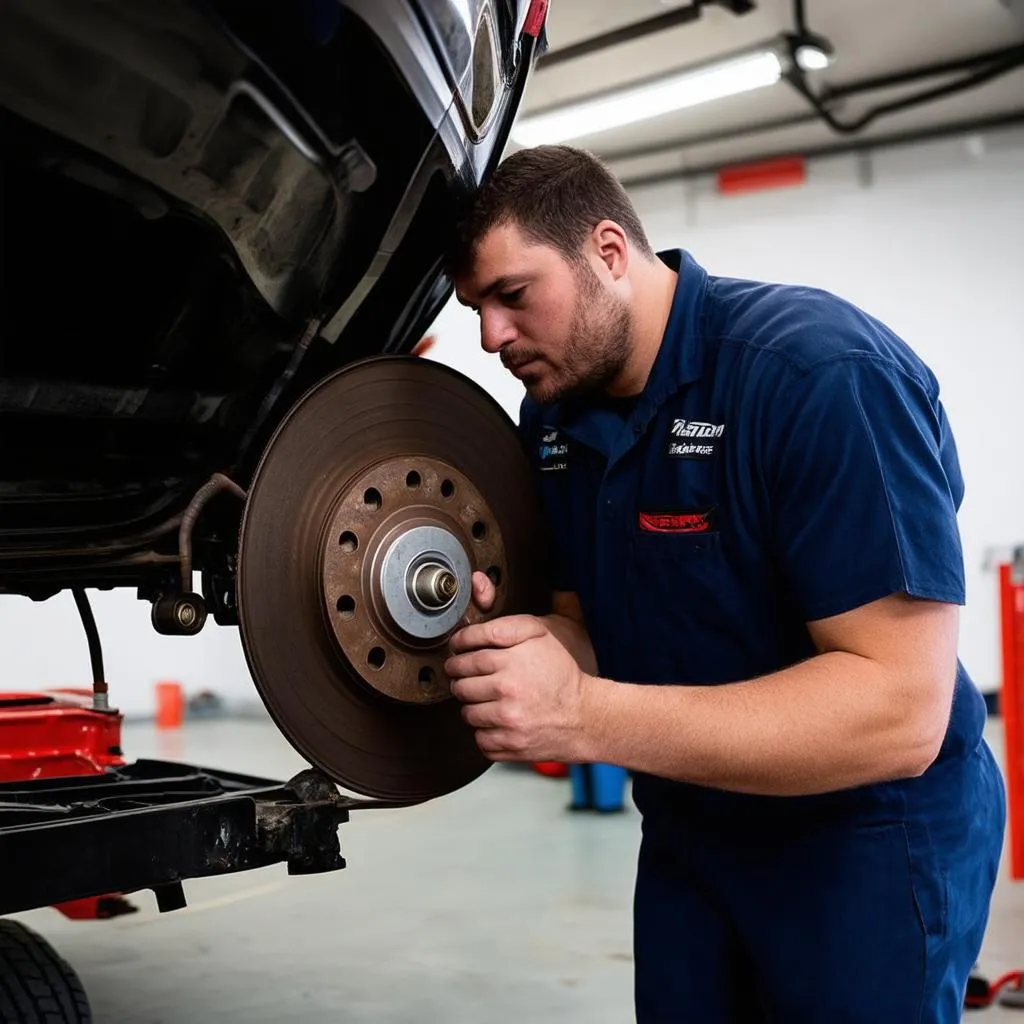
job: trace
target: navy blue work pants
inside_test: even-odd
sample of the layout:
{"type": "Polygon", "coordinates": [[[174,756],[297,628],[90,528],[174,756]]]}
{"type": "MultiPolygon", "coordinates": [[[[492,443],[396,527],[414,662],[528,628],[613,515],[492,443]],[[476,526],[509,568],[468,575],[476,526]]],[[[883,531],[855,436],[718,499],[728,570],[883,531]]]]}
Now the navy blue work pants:
{"type": "Polygon", "coordinates": [[[988,748],[984,745],[963,764],[948,770],[949,782],[930,789],[912,817],[881,816],[744,832],[734,820],[724,829],[704,828],[680,813],[661,813],[656,806],[641,807],[645,812],[635,898],[636,1011],[638,1024],[726,1024],[773,1021],[795,1024],[951,1024],[961,1020],[966,982],[981,947],[1002,847],[1006,813],[1002,778],[988,748]]]}

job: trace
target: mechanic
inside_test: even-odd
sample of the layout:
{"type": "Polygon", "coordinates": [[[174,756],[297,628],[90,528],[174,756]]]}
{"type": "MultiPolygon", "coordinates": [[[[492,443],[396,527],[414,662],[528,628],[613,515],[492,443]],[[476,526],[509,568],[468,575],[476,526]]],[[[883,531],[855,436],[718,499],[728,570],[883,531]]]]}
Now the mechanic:
{"type": "MultiPolygon", "coordinates": [[[[551,615],[505,615],[456,632],[447,671],[482,752],[495,761],[609,762],[631,770],[643,830],[635,889],[635,1002],[638,1022],[959,1022],[967,981],[983,940],[1006,824],[1002,778],[983,736],[986,705],[958,658],[958,617],[966,586],[957,517],[963,486],[955,445],[932,372],[893,331],[844,300],[820,290],[712,277],[684,250],[655,253],[621,184],[591,154],[564,146],[519,150],[502,163],[457,225],[448,266],[459,299],[479,314],[482,342],[526,387],[519,425],[535,470],[553,545],[551,615]]],[[[481,608],[493,607],[494,586],[477,574],[473,593],[481,608]]]]}

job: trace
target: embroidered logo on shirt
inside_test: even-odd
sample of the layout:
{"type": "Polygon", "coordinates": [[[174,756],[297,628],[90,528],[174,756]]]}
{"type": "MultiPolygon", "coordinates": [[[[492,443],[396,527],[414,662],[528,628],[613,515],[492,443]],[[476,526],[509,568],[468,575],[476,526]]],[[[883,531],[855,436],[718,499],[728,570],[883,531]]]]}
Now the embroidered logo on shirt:
{"type": "Polygon", "coordinates": [[[676,512],[639,513],[639,528],[647,532],[682,534],[705,533],[715,529],[714,508],[703,510],[692,510],[676,512]]]}
{"type": "Polygon", "coordinates": [[[568,443],[559,440],[559,432],[556,428],[544,427],[539,448],[539,468],[541,472],[565,472],[568,468],[568,443]]]}
{"type": "Polygon", "coordinates": [[[717,454],[720,440],[724,433],[725,425],[678,418],[672,422],[666,449],[666,456],[676,458],[704,459],[710,458],[717,454]]]}

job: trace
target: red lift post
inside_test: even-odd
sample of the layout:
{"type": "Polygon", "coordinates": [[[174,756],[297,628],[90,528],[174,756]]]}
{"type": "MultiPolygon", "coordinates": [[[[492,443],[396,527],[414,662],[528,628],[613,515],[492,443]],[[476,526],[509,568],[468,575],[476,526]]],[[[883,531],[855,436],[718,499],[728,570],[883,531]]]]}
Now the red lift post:
{"type": "Polygon", "coordinates": [[[1000,695],[1000,706],[1005,738],[1005,768],[1008,803],[1008,825],[1010,857],[1010,877],[1016,881],[1024,880],[1024,548],[1015,551],[1013,563],[1000,564],[999,572],[1002,649],[1002,683],[1000,695]]]}

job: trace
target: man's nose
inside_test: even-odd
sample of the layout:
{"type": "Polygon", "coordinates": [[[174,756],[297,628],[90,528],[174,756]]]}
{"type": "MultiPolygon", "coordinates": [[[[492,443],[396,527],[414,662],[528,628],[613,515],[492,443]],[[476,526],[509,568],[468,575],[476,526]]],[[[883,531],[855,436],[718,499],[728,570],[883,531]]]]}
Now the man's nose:
{"type": "Polygon", "coordinates": [[[517,334],[513,324],[505,316],[493,315],[483,315],[481,325],[481,342],[483,350],[491,354],[499,353],[506,346],[516,340],[517,334]]]}

